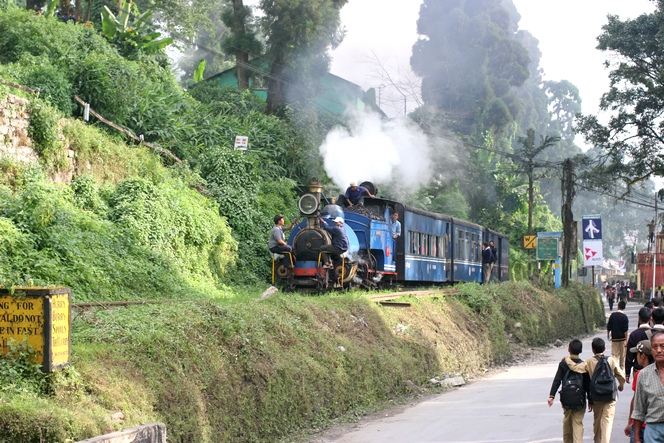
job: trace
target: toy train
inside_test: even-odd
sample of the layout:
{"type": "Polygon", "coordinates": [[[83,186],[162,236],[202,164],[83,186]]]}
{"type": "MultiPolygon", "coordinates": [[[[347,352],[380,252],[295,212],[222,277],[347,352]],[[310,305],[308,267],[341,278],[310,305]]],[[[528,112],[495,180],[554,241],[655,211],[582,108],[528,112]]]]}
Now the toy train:
{"type": "MultiPolygon", "coordinates": [[[[482,281],[482,242],[494,241],[497,257],[492,276],[492,280],[503,281],[508,280],[509,240],[507,236],[475,224],[446,215],[424,211],[398,202],[380,198],[365,198],[361,211],[332,204],[323,197],[321,183],[312,179],[307,192],[299,198],[298,205],[303,220],[292,230],[288,243],[293,249],[293,266],[279,265],[273,266],[273,278],[278,277],[284,284],[286,290],[321,292],[336,288],[341,289],[359,288],[374,289],[397,284],[425,284],[482,281]],[[340,217],[344,219],[344,229],[349,241],[349,248],[330,268],[324,266],[321,246],[331,244],[330,234],[321,227],[320,217],[332,219],[340,217]],[[393,240],[390,229],[390,215],[397,211],[402,228],[402,235],[393,240]]],[[[362,185],[375,195],[376,187],[371,183],[365,181],[362,185]]]]}

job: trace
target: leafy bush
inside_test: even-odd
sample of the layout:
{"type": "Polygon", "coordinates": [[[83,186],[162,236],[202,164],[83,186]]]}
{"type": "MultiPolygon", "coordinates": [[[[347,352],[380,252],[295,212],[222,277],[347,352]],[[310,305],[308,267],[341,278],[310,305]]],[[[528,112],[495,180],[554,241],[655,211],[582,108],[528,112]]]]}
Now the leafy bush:
{"type": "MultiPolygon", "coordinates": [[[[15,191],[4,188],[0,195],[0,272],[0,286],[24,284],[71,286],[76,300],[119,300],[137,298],[169,298],[198,297],[224,294],[218,289],[223,277],[232,269],[237,245],[231,237],[229,228],[219,216],[215,204],[176,180],[152,185],[153,195],[167,210],[168,217],[156,218],[153,225],[145,219],[115,218],[117,223],[76,206],[76,191],[46,183],[42,175],[35,174],[22,178],[23,185],[15,191]]],[[[136,198],[133,209],[148,207],[153,203],[136,198]]],[[[123,187],[111,193],[111,200],[118,203],[123,187]]],[[[126,198],[126,208],[131,209],[131,198],[126,198]]],[[[75,187],[80,192],[83,186],[75,187]]],[[[164,215],[154,210],[153,214],[164,215]]]]}
{"type": "Polygon", "coordinates": [[[64,146],[58,139],[58,123],[61,117],[57,110],[48,104],[35,99],[31,104],[30,113],[30,124],[28,128],[28,133],[34,143],[36,149],[46,165],[52,165],[56,167],[64,167],[66,159],[65,156],[64,146]]]}

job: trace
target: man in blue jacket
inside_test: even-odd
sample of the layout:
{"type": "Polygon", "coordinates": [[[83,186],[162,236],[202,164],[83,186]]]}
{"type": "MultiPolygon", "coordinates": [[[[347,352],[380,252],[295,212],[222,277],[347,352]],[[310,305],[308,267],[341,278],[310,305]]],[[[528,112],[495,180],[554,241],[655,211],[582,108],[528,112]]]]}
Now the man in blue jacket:
{"type": "Polygon", "coordinates": [[[348,250],[349,242],[345,232],[345,229],[343,225],[344,221],[341,217],[336,217],[333,221],[335,225],[329,226],[327,220],[320,218],[322,228],[326,230],[330,235],[331,239],[331,244],[327,245],[324,245],[320,248],[321,252],[327,252],[323,256],[324,267],[332,268],[332,261],[331,263],[329,253],[340,256],[348,250]]]}

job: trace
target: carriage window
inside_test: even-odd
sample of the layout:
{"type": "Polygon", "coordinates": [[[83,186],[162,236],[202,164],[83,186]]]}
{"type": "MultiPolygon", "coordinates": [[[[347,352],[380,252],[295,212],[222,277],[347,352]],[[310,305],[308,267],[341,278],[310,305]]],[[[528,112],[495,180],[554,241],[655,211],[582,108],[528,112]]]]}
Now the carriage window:
{"type": "Polygon", "coordinates": [[[413,254],[419,255],[420,253],[420,234],[416,232],[412,231],[410,231],[411,239],[411,251],[409,251],[413,254]]]}
{"type": "Polygon", "coordinates": [[[469,260],[470,260],[470,233],[468,232],[464,232],[464,242],[465,240],[464,249],[464,259],[469,260]]]}
{"type": "Polygon", "coordinates": [[[456,243],[455,258],[459,260],[463,259],[462,258],[463,250],[463,244],[462,231],[458,229],[456,231],[456,243]]]}
{"type": "Polygon", "coordinates": [[[477,235],[474,233],[471,234],[470,255],[469,260],[472,261],[476,261],[476,255],[477,235]]]}
{"type": "Polygon", "coordinates": [[[433,257],[437,257],[438,245],[438,237],[436,236],[431,236],[430,243],[430,255],[433,257]]]}
{"type": "Polygon", "coordinates": [[[421,234],[420,251],[421,255],[425,255],[424,256],[428,255],[428,251],[429,241],[428,242],[429,235],[427,234],[421,234]]]}

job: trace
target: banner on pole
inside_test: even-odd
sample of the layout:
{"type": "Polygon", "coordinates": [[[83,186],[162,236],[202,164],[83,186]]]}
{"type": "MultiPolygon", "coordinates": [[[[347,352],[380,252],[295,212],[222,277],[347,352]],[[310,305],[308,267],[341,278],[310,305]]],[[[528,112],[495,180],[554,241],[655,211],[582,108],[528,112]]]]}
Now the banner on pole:
{"type": "Polygon", "coordinates": [[[603,249],[601,241],[594,241],[584,241],[583,246],[584,266],[601,266],[603,259],[603,249]]]}

